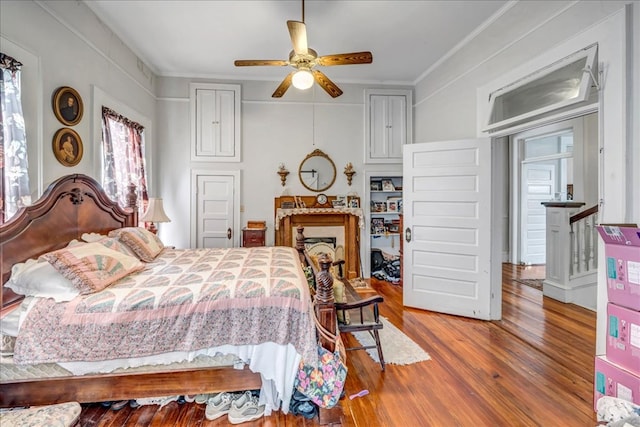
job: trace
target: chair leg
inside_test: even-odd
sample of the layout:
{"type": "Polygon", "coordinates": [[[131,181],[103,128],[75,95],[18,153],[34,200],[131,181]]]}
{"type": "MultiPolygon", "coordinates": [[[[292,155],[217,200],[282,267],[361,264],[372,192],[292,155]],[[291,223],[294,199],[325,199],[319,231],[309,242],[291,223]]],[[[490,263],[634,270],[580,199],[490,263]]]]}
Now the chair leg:
{"type": "Polygon", "coordinates": [[[382,370],[383,372],[385,369],[385,363],[384,359],[380,340],[378,332],[378,330],[373,330],[374,338],[375,340],[378,353],[382,370]]]}

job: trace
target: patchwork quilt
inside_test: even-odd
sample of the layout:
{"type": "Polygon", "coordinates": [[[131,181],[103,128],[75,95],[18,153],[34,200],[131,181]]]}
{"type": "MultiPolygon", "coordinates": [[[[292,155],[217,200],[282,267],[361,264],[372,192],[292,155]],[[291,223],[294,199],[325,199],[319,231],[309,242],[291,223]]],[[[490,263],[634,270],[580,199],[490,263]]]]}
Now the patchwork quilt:
{"type": "Polygon", "coordinates": [[[203,249],[166,249],[142,270],[125,277],[99,292],[78,297],[67,303],[56,303],[50,299],[42,299],[32,308],[22,325],[15,347],[14,362],[21,364],[80,361],[93,361],[146,356],[175,351],[190,351],[224,345],[255,345],[267,342],[292,345],[304,360],[316,360],[317,354],[314,324],[308,286],[295,249],[286,247],[259,247],[255,248],[203,249]]]}

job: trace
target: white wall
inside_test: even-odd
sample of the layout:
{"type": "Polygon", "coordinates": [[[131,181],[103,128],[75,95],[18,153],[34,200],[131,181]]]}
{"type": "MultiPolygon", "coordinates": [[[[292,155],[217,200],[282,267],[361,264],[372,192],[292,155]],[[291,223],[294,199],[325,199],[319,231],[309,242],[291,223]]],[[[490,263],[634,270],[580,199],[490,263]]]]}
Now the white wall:
{"type": "MultiPolygon", "coordinates": [[[[40,180],[45,188],[54,180],[61,176],[72,173],[83,173],[100,179],[99,171],[94,164],[100,141],[93,136],[93,115],[100,115],[101,111],[93,111],[92,86],[97,86],[110,96],[144,116],[153,119],[155,115],[155,100],[152,90],[154,77],[147,67],[107,28],[96,17],[83,2],[69,1],[50,1],[46,2],[1,0],[0,5],[0,51],[13,55],[24,63],[23,104],[29,145],[36,148],[36,159],[30,159],[30,166],[39,165],[40,180]],[[56,131],[65,126],[56,119],[51,106],[52,93],[60,86],[70,86],[78,91],[84,103],[84,114],[80,123],[73,127],[83,140],[84,154],[79,164],[73,167],[66,167],[57,162],[52,151],[52,139],[56,131]]],[[[37,183],[31,182],[35,199],[43,189],[37,189],[37,183]]],[[[147,143],[153,147],[153,140],[147,143]]]]}
{"type": "MultiPolygon", "coordinates": [[[[245,225],[247,220],[265,220],[267,224],[267,245],[274,245],[274,198],[286,191],[293,195],[306,195],[317,194],[303,188],[298,178],[298,168],[305,156],[315,149],[323,150],[335,163],[337,175],[334,185],[324,193],[333,195],[357,192],[361,197],[364,193],[364,86],[340,84],[344,94],[334,100],[316,85],[308,91],[298,91],[291,87],[282,99],[271,98],[271,94],[280,82],[245,82],[202,80],[197,82],[220,83],[240,83],[242,88],[242,134],[241,163],[191,162],[189,152],[191,125],[189,114],[189,83],[196,80],[180,78],[159,78],[157,86],[158,103],[157,130],[158,154],[158,179],[166,211],[173,222],[160,226],[162,240],[179,247],[189,246],[189,231],[191,192],[189,178],[191,169],[218,171],[225,170],[241,170],[241,224],[245,225]],[[289,171],[286,188],[282,188],[277,169],[282,162],[289,171]],[[357,171],[349,188],[343,169],[349,161],[357,171]]],[[[400,170],[399,166],[378,166],[378,170],[400,170]]]]}
{"type": "MultiPolygon", "coordinates": [[[[595,42],[599,44],[599,58],[605,69],[603,85],[600,129],[604,151],[600,159],[600,198],[604,199],[600,217],[602,222],[640,222],[640,210],[638,206],[639,181],[637,170],[639,163],[640,132],[637,124],[639,71],[637,42],[640,38],[638,3],[615,1],[549,2],[515,2],[474,40],[446,60],[416,85],[414,117],[416,142],[477,137],[481,116],[478,105],[482,105],[484,99],[478,99],[478,89],[500,80],[507,81],[534,71],[547,60],[561,57],[595,42]]],[[[598,332],[597,353],[603,353],[606,322],[606,280],[603,273],[598,276],[598,332]]]]}

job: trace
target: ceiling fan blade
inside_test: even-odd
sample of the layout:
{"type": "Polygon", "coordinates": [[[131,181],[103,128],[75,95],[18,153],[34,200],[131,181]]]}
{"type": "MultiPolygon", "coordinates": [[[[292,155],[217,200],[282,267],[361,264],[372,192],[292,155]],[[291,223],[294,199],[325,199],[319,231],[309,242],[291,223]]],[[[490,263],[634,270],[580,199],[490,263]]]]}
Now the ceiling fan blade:
{"type": "Polygon", "coordinates": [[[289,65],[289,61],[279,60],[238,60],[234,61],[234,66],[284,66],[289,65]]]}
{"type": "Polygon", "coordinates": [[[293,47],[295,53],[299,55],[308,53],[308,44],[307,40],[306,27],[304,22],[288,20],[287,23],[293,47]]]}
{"type": "Polygon", "coordinates": [[[272,97],[277,98],[278,98],[282,97],[290,86],[291,86],[293,74],[296,72],[294,71],[290,73],[289,73],[277,88],[272,95],[272,97]]]}
{"type": "Polygon", "coordinates": [[[359,52],[339,54],[327,55],[317,58],[316,63],[323,66],[345,65],[360,64],[365,64],[372,63],[372,56],[371,52],[365,51],[363,52],[359,52]]]}
{"type": "Polygon", "coordinates": [[[325,74],[318,70],[313,69],[311,71],[315,80],[331,97],[335,98],[339,96],[343,93],[341,89],[330,80],[325,74]]]}

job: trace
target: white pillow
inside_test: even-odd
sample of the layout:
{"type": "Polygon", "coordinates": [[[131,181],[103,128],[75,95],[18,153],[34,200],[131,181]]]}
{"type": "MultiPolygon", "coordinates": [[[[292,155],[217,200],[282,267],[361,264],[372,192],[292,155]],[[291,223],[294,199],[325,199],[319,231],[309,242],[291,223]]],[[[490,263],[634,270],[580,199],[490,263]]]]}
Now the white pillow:
{"type": "Polygon", "coordinates": [[[82,240],[89,243],[98,241],[108,236],[97,233],[83,233],[81,237],[82,240]]]}
{"type": "Polygon", "coordinates": [[[79,290],[66,278],[55,269],[49,262],[31,259],[24,263],[15,264],[12,268],[12,272],[10,278],[4,286],[21,295],[48,298],[52,298],[57,302],[63,302],[70,301],[74,298],[79,295],[79,290]]]}

